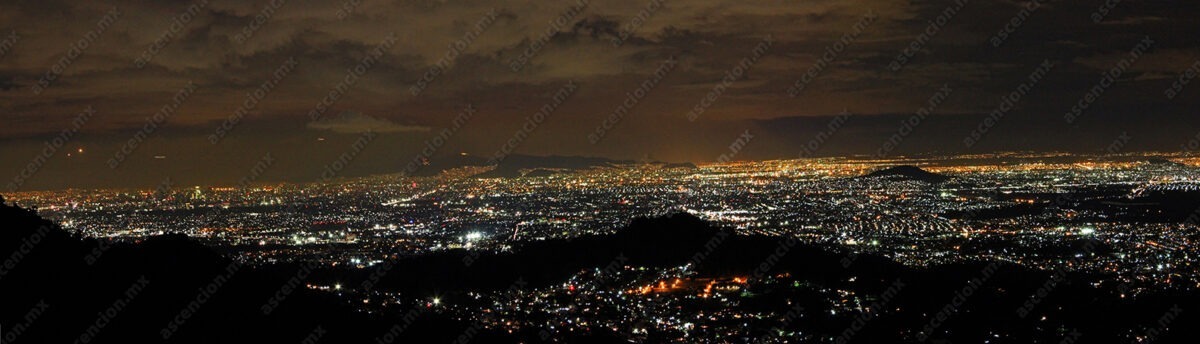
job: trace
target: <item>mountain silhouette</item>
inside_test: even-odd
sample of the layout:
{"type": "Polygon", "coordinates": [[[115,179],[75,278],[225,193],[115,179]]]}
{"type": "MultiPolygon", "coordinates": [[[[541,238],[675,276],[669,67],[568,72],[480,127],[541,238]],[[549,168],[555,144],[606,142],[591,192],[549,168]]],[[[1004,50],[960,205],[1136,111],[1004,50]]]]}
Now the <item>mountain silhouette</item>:
{"type": "MultiPolygon", "coordinates": [[[[517,280],[527,281],[527,288],[552,288],[578,272],[602,269],[616,262],[628,266],[675,267],[690,263],[700,277],[781,275],[822,290],[873,299],[899,281],[906,285],[884,308],[873,308],[864,327],[858,313],[838,312],[829,296],[794,288],[762,287],[725,306],[730,311],[784,313],[798,305],[805,308],[804,321],[778,325],[769,319],[749,328],[755,337],[779,332],[775,327],[817,338],[836,338],[851,328],[858,328],[849,342],[875,343],[918,342],[917,334],[962,293],[967,282],[988,275],[929,335],[929,342],[984,342],[1057,343],[1070,333],[1082,333],[1078,343],[1123,341],[1154,330],[1156,343],[1187,343],[1200,333],[1200,298],[1194,288],[1178,287],[1136,293],[1110,276],[1083,273],[1065,273],[1049,292],[1039,292],[1055,274],[1004,263],[968,262],[922,267],[905,266],[883,256],[851,254],[839,248],[799,244],[786,238],[736,234],[690,215],[681,214],[664,217],[638,219],[612,234],[518,244],[508,253],[474,253],[463,249],[399,259],[372,289],[412,296],[445,295],[445,303],[461,302],[468,291],[503,291],[517,280]],[[1034,295],[1042,295],[1023,317],[1019,312],[1034,295]]],[[[301,343],[316,336],[321,343],[451,343],[471,327],[476,343],[543,342],[539,327],[525,327],[512,333],[481,330],[436,312],[423,312],[391,341],[378,340],[407,320],[395,312],[365,312],[349,305],[356,292],[334,293],[295,288],[268,315],[262,310],[303,268],[297,264],[242,266],[183,235],[167,235],[130,243],[111,243],[75,236],[29,210],[0,205],[0,256],[6,260],[0,273],[0,292],[6,297],[0,315],[7,343],[69,343],[79,341],[106,343],[301,343]]],[[[316,266],[304,283],[325,284],[338,280],[352,291],[379,270],[316,266]]],[[[626,330],[598,327],[587,333],[564,334],[566,342],[628,342],[626,330]]],[[[1075,238],[1077,243],[1038,253],[1073,257],[1082,253],[1089,238],[1075,238]]],[[[650,343],[671,341],[671,334],[651,333],[640,341],[650,343]]],[[[1174,276],[1176,287],[1196,284],[1174,276]]],[[[963,250],[986,249],[977,245],[964,245],[963,250]]]]}
{"type": "Polygon", "coordinates": [[[492,170],[476,176],[482,178],[512,178],[524,176],[524,172],[532,170],[555,171],[571,171],[594,168],[611,167],[620,164],[629,164],[634,162],[591,157],[565,156],[538,156],[518,154],[514,154],[506,157],[492,170]]]}
{"type": "MultiPolygon", "coordinates": [[[[487,157],[465,154],[439,156],[425,160],[426,163],[410,174],[414,176],[436,176],[445,171],[468,167],[495,167],[488,171],[474,175],[479,178],[508,178],[544,176],[596,168],[605,168],[639,163],[632,160],[619,160],[595,157],[550,155],[544,156],[521,154],[513,154],[505,156],[497,162],[487,157]]],[[[655,161],[649,163],[659,165],[665,168],[696,168],[693,163],[668,163],[655,161]]]]}
{"type": "MultiPolygon", "coordinates": [[[[0,252],[6,261],[0,276],[0,290],[5,297],[0,317],[7,343],[159,343],[300,343],[307,338],[320,337],[320,342],[339,343],[372,343],[401,319],[366,315],[356,311],[333,295],[311,291],[301,286],[290,291],[269,315],[262,310],[297,274],[299,265],[286,264],[264,267],[241,266],[182,235],[160,236],[136,243],[103,243],[98,240],[80,238],[37,216],[36,212],[0,204],[0,252]]],[[[467,329],[468,325],[427,313],[398,338],[396,342],[451,342],[467,329]]],[[[484,330],[479,340],[510,342],[484,330]]]]}
{"type": "Polygon", "coordinates": [[[1183,168],[1188,168],[1191,166],[1168,159],[1162,158],[1152,158],[1146,160],[1146,163],[1152,165],[1157,165],[1170,167],[1183,168]]]}
{"type": "Polygon", "coordinates": [[[950,180],[950,177],[943,175],[929,172],[919,167],[907,165],[891,167],[876,171],[863,176],[865,178],[891,178],[903,180],[908,180],[919,181],[936,184],[950,180]]]}

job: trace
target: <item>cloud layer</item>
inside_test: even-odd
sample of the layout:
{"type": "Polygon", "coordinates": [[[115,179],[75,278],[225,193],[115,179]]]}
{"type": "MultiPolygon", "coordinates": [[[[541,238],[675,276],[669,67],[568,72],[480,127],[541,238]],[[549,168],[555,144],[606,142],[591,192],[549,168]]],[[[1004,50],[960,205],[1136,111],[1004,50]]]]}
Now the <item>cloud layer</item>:
{"type": "Polygon", "coordinates": [[[308,127],[313,129],[334,131],[332,132],[347,134],[372,132],[377,133],[389,133],[412,132],[429,131],[430,127],[420,126],[412,126],[396,124],[390,121],[376,118],[358,112],[348,111],[341,114],[336,117],[323,119],[309,123],[308,127]]]}
{"type": "MultiPolygon", "coordinates": [[[[992,112],[1042,61],[1053,61],[1057,67],[1020,102],[998,126],[1051,128],[1008,148],[1051,149],[1063,133],[1089,137],[1100,147],[1131,126],[1155,123],[1181,130],[1182,137],[1134,137],[1133,147],[1168,149],[1189,139],[1200,126],[1185,113],[1199,105],[1184,87],[1173,100],[1163,95],[1200,56],[1193,34],[1200,26],[1192,17],[1200,12],[1200,3],[1176,1],[1125,1],[1108,10],[1101,2],[980,0],[937,1],[829,0],[782,1],[691,0],[540,1],[528,0],[272,1],[5,1],[0,11],[0,138],[8,142],[0,150],[5,161],[28,161],[43,143],[69,127],[78,113],[91,105],[98,113],[70,143],[108,154],[138,131],[190,81],[196,90],[130,159],[128,171],[112,171],[94,183],[102,185],[123,180],[143,168],[174,171],[182,181],[202,165],[249,166],[265,151],[285,151],[284,142],[311,142],[318,129],[349,135],[375,126],[392,156],[365,154],[349,174],[386,172],[394,161],[409,160],[443,129],[456,126],[456,115],[469,103],[480,111],[440,151],[493,152],[525,127],[527,118],[554,101],[554,92],[570,81],[580,89],[532,132],[517,152],[705,161],[714,159],[729,142],[697,142],[691,137],[730,137],[768,119],[835,115],[843,111],[874,116],[882,128],[899,127],[888,114],[914,113],[945,84],[955,89],[935,114],[962,118],[992,112]],[[1075,124],[1062,123],[1061,118],[1147,35],[1155,45],[1128,67],[1075,124]],[[680,63],[631,109],[600,144],[586,140],[669,57],[680,63]],[[738,67],[768,35],[774,40],[769,49],[748,68],[738,67]],[[229,137],[214,146],[203,139],[237,117],[229,137]],[[350,115],[314,122],[307,114],[319,107],[350,115]],[[196,158],[153,167],[161,154],[196,158]],[[291,58],[297,65],[284,79],[274,74],[291,58]],[[700,103],[708,103],[695,123],[686,117],[700,103]],[[33,89],[49,76],[53,78],[41,93],[33,89]],[[518,71],[511,66],[519,59],[527,60],[518,71]],[[731,73],[737,76],[713,92],[731,73]],[[120,13],[107,25],[106,14],[120,13]],[[279,80],[265,93],[262,85],[279,80]],[[413,86],[428,85],[414,96],[413,86]],[[903,59],[899,71],[889,67],[903,59]]],[[[745,156],[791,156],[800,150],[763,137],[759,153],[751,144],[745,156]]],[[[970,133],[972,123],[947,132],[926,133],[927,140],[953,142],[970,133]]],[[[349,148],[326,143],[313,154],[334,158],[349,148]]],[[[803,142],[806,134],[777,133],[779,142],[803,142]]]]}

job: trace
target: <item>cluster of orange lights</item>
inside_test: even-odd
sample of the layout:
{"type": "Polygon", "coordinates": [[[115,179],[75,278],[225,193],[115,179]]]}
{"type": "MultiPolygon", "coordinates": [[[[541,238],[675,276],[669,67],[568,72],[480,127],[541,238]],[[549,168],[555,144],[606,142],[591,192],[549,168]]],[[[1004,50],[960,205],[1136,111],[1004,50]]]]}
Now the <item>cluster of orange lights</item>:
{"type": "Polygon", "coordinates": [[[207,234],[223,232],[235,232],[243,230],[243,228],[232,227],[218,228],[206,227],[198,230],[199,233],[203,234],[207,234]]]}
{"type": "MultiPolygon", "coordinates": [[[[655,283],[639,287],[636,289],[628,291],[629,294],[635,294],[648,295],[652,293],[665,293],[681,291],[686,288],[684,280],[677,278],[672,281],[663,280],[655,283]]],[[[719,282],[717,279],[709,279],[702,290],[701,296],[706,298],[710,297],[714,288],[719,282]]],[[[746,277],[734,277],[729,281],[735,284],[745,285],[748,280],[746,277]]]]}

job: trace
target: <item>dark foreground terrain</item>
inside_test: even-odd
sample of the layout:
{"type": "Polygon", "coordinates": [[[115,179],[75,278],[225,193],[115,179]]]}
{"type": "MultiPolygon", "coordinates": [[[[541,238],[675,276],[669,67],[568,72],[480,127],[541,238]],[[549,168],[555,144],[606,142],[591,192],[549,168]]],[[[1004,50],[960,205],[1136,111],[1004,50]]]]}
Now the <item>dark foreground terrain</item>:
{"type": "MultiPolygon", "coordinates": [[[[464,251],[409,258],[371,270],[319,268],[304,277],[308,283],[327,285],[336,280],[353,294],[369,284],[372,290],[412,295],[444,294],[505,289],[522,279],[530,289],[558,283],[580,271],[605,266],[619,256],[632,266],[666,267],[683,265],[704,253],[698,274],[712,276],[745,275],[789,273],[793,278],[824,287],[880,296],[899,280],[906,286],[883,307],[858,314],[811,316],[777,325],[806,334],[807,342],[831,342],[852,328],[851,342],[1046,343],[1136,342],[1191,343],[1200,335],[1200,295],[1192,289],[1132,292],[1129,286],[1107,282],[1104,276],[1068,274],[1057,280],[1052,273],[990,262],[912,269],[877,256],[855,256],[830,248],[795,246],[782,251],[780,238],[734,236],[691,216],[679,215],[664,218],[636,220],[615,235],[529,244],[517,248],[514,253],[475,255],[464,251]]],[[[472,328],[470,338],[462,336],[471,325],[431,310],[405,320],[403,312],[363,312],[337,293],[289,287],[300,266],[293,264],[253,267],[236,265],[222,255],[183,236],[170,235],[130,244],[111,244],[75,237],[29,210],[3,205],[0,209],[0,291],[4,298],[0,311],[4,343],[444,343],[467,339],[477,343],[542,342],[537,330],[503,332],[472,328]],[[383,337],[398,324],[405,324],[397,337],[383,337]]],[[[569,342],[627,342],[630,337],[657,343],[654,335],[634,337],[615,331],[567,336],[569,342]]],[[[791,306],[764,297],[761,302],[746,302],[744,306],[785,311],[791,306]]],[[[786,295],[788,300],[807,305],[823,304],[818,295],[786,295]]],[[[801,340],[771,337],[770,342],[797,342],[801,340]]]]}

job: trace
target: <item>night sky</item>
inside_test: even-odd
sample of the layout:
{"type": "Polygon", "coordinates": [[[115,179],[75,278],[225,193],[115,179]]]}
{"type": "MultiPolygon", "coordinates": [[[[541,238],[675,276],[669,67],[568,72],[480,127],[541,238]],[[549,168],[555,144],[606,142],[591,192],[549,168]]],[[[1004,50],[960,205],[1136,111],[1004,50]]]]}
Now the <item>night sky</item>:
{"type": "Polygon", "coordinates": [[[520,133],[515,153],[702,162],[717,161],[740,138],[744,143],[734,160],[863,154],[982,153],[1005,150],[1103,152],[1121,142],[1119,151],[1180,151],[1200,132],[1200,86],[1185,85],[1200,68],[1200,1],[1097,1],[685,0],[544,1],[540,0],[445,1],[106,1],[8,0],[0,3],[0,177],[9,190],[117,186],[152,187],[168,180],[177,185],[234,183],[263,160],[271,161],[262,181],[314,181],[343,154],[353,156],[339,176],[356,176],[397,172],[425,150],[431,159],[463,153],[490,157],[520,133]]]}

